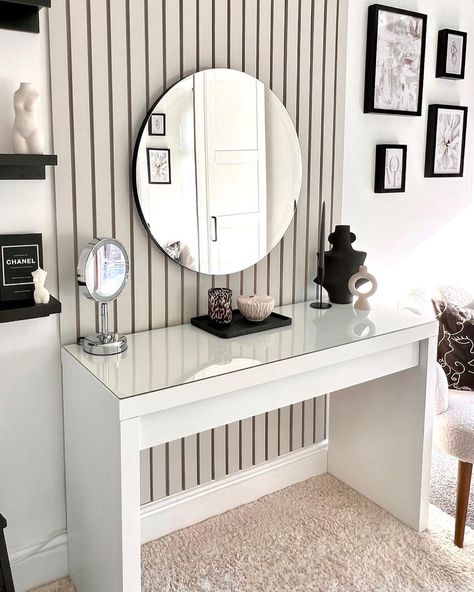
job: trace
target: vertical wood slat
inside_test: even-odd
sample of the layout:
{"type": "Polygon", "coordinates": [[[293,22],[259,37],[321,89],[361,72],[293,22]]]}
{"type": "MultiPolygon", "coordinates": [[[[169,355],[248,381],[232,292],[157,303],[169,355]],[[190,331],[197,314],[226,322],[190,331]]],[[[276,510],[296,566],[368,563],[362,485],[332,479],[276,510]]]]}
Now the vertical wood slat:
{"type": "MultiPolygon", "coordinates": [[[[325,198],[334,223],[338,222],[343,138],[344,54],[347,0],[131,0],[94,2],[90,0],[58,0],[49,13],[50,26],[54,144],[62,164],[55,172],[59,248],[60,294],[65,309],[61,319],[61,336],[66,343],[95,328],[96,312],[91,304],[77,297],[74,272],[79,249],[95,234],[113,234],[123,242],[134,259],[134,280],[116,304],[116,320],[122,332],[153,328],[189,321],[190,316],[207,312],[207,289],[212,285],[230,285],[236,296],[241,292],[269,292],[283,303],[314,297],[315,253],[320,202],[325,198]],[[303,155],[303,183],[297,215],[281,243],[260,263],[236,275],[212,278],[184,270],[165,257],[148,238],[130,201],[129,162],[135,136],[146,109],[181,76],[213,65],[247,71],[269,85],[284,102],[297,128],[303,155]]],[[[206,482],[309,443],[324,438],[324,397],[243,421],[154,449],[142,461],[150,475],[143,478],[143,501],[206,482]]]]}

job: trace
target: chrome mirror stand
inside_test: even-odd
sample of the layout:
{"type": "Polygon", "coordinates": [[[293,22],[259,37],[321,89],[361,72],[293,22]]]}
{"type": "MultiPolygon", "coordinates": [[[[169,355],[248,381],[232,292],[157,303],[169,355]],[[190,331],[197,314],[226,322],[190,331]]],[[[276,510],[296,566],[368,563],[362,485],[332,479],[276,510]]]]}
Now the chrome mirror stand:
{"type": "Polygon", "coordinates": [[[101,312],[100,317],[100,332],[95,335],[87,336],[82,341],[82,345],[85,352],[97,355],[109,355],[121,353],[127,349],[127,339],[126,337],[115,332],[110,332],[108,325],[108,302],[101,302],[100,305],[101,312]]]}

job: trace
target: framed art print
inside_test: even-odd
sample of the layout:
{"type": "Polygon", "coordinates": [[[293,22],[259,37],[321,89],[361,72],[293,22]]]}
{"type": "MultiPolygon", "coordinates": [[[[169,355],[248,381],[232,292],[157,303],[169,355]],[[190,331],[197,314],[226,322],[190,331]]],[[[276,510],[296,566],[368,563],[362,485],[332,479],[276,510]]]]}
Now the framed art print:
{"type": "Polygon", "coordinates": [[[449,29],[439,30],[438,37],[438,49],[437,54],[436,77],[440,78],[457,79],[463,79],[465,71],[466,52],[467,44],[467,33],[449,29]]]}
{"type": "Polygon", "coordinates": [[[376,4],[369,7],[367,37],[364,112],[405,115],[421,115],[423,86],[427,15],[376,4]]]}
{"type": "Polygon", "coordinates": [[[427,132],[426,154],[425,161],[425,177],[463,177],[463,171],[468,109],[467,107],[434,104],[429,106],[427,132]]]}
{"type": "Polygon", "coordinates": [[[166,115],[162,113],[153,113],[149,119],[148,126],[148,131],[149,135],[156,136],[166,136],[166,115]]]}
{"type": "Polygon", "coordinates": [[[374,193],[396,193],[405,191],[407,155],[407,145],[382,144],[376,146],[376,155],[375,178],[374,193]]]}
{"type": "Polygon", "coordinates": [[[170,154],[170,150],[162,148],[158,149],[152,148],[147,148],[148,171],[149,181],[150,184],[171,184],[171,173],[170,154]]]}

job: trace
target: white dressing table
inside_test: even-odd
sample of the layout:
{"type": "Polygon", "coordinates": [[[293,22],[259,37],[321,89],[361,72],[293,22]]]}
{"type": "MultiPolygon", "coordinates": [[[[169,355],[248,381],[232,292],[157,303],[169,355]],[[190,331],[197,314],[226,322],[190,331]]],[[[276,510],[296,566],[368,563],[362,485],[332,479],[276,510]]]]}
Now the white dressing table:
{"type": "Polygon", "coordinates": [[[327,311],[316,311],[304,303],[276,309],[294,318],[292,326],[225,341],[187,325],[129,335],[129,348],[124,354],[102,358],[84,353],[78,345],[65,346],[62,355],[64,379],[69,571],[79,592],[140,592],[140,450],[337,390],[330,398],[328,471],[415,529],[422,530],[427,524],[433,406],[432,401],[437,325],[436,321],[385,308],[374,308],[367,317],[357,315],[351,306],[336,306],[327,311]]]}

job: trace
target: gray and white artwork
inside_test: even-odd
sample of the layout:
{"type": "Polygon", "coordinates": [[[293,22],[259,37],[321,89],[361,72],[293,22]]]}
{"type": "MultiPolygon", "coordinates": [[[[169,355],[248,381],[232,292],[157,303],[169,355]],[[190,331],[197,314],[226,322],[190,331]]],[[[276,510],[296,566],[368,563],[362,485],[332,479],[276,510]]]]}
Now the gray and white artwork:
{"type": "Polygon", "coordinates": [[[403,148],[391,148],[386,150],[385,161],[385,166],[384,187],[386,190],[397,189],[402,189],[403,169],[403,148]]]}
{"type": "Polygon", "coordinates": [[[446,74],[460,75],[462,70],[463,56],[464,46],[463,48],[464,41],[463,36],[449,33],[448,36],[446,62],[446,74]]]}
{"type": "Polygon", "coordinates": [[[434,174],[457,174],[461,172],[464,117],[465,115],[463,110],[445,109],[440,108],[438,112],[436,134],[436,140],[434,164],[434,174]]]}
{"type": "Polygon", "coordinates": [[[378,22],[375,85],[374,108],[397,111],[417,112],[418,108],[422,71],[422,46],[424,22],[422,18],[390,11],[380,10],[378,22]]]}

